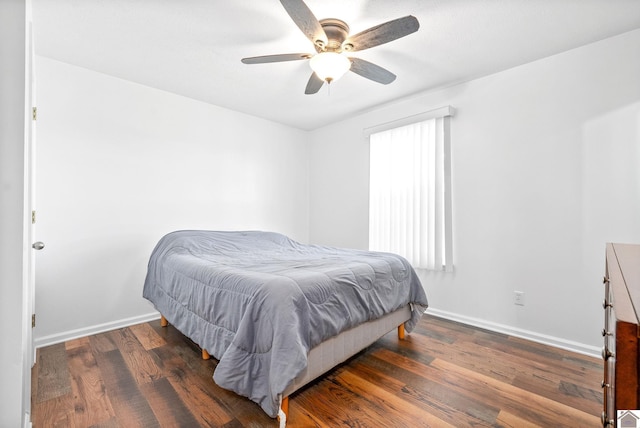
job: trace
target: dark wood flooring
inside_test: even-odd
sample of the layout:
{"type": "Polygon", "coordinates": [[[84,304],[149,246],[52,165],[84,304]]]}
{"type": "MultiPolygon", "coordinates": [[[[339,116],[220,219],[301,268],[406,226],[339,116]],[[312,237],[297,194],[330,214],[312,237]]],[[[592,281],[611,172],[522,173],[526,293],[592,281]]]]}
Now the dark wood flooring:
{"type": "MultiPolygon", "coordinates": [[[[394,331],[348,361],[293,395],[290,400],[288,427],[445,427],[598,427],[602,403],[601,381],[603,377],[601,360],[426,315],[415,330],[401,342],[394,331]]],[[[277,422],[265,415],[257,405],[217,386],[211,379],[216,360],[202,360],[198,347],[171,326],[163,328],[155,321],[71,341],[39,349],[33,373],[32,398],[33,427],[277,427],[277,422]]]]}

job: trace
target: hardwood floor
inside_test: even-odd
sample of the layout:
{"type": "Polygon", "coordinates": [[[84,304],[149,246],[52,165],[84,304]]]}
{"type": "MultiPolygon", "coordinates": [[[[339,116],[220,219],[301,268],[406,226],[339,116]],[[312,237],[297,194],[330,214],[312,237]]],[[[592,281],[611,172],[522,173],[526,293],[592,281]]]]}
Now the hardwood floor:
{"type": "MultiPolygon", "coordinates": [[[[445,427],[533,427],[599,427],[602,404],[602,362],[597,359],[426,315],[417,328],[402,341],[392,332],[342,365],[291,396],[288,427],[445,427]]],[[[155,321],[39,349],[33,373],[32,400],[33,427],[277,427],[277,422],[265,415],[257,405],[217,386],[211,379],[216,360],[202,360],[199,348],[171,326],[163,328],[155,321]]]]}

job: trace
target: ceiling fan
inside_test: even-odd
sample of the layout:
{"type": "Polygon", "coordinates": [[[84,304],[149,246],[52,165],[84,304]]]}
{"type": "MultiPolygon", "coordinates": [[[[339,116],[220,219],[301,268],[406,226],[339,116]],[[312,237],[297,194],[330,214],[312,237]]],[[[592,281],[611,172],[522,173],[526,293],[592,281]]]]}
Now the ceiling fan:
{"type": "Polygon", "coordinates": [[[415,32],[419,29],[419,22],[415,17],[410,15],[383,23],[363,31],[353,36],[349,36],[349,26],[343,21],[335,18],[317,20],[303,0],[279,0],[295,23],[315,46],[316,54],[298,53],[270,55],[244,58],[240,61],[246,64],[257,64],[310,59],[310,65],[313,71],[305,89],[305,94],[314,94],[318,92],[326,80],[328,84],[336,80],[349,70],[363,77],[382,84],[388,84],[394,81],[396,77],[393,73],[375,64],[356,57],[348,57],[343,53],[359,51],[390,42],[415,32]]]}

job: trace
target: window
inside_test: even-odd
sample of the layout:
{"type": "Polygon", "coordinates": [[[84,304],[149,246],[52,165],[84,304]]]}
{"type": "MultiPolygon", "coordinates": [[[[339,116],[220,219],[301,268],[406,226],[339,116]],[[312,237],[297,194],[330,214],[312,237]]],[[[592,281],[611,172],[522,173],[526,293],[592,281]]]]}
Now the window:
{"type": "Polygon", "coordinates": [[[453,112],[450,106],[369,129],[370,155],[369,245],[370,250],[392,252],[405,257],[416,268],[452,271],[451,227],[450,157],[449,118],[453,112]]]}

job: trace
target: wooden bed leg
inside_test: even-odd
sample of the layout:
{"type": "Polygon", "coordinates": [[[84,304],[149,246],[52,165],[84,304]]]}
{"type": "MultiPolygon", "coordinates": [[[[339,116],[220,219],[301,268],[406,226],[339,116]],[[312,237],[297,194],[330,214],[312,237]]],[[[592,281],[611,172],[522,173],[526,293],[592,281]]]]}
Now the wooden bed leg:
{"type": "Polygon", "coordinates": [[[202,358],[203,360],[207,360],[210,359],[210,354],[204,349],[202,349],[202,358]]]}
{"type": "MultiPolygon", "coordinates": [[[[288,397],[284,397],[282,400],[281,408],[285,415],[285,417],[288,421],[289,416],[288,409],[288,405],[289,399],[288,397]]],[[[279,415],[277,419],[280,420],[280,416],[279,415]]]]}
{"type": "Polygon", "coordinates": [[[162,315],[161,316],[160,323],[161,327],[167,327],[169,323],[168,322],[166,318],[162,315]]]}
{"type": "Polygon", "coordinates": [[[398,337],[400,340],[404,340],[405,338],[405,331],[404,324],[400,324],[398,327],[398,337]]]}

